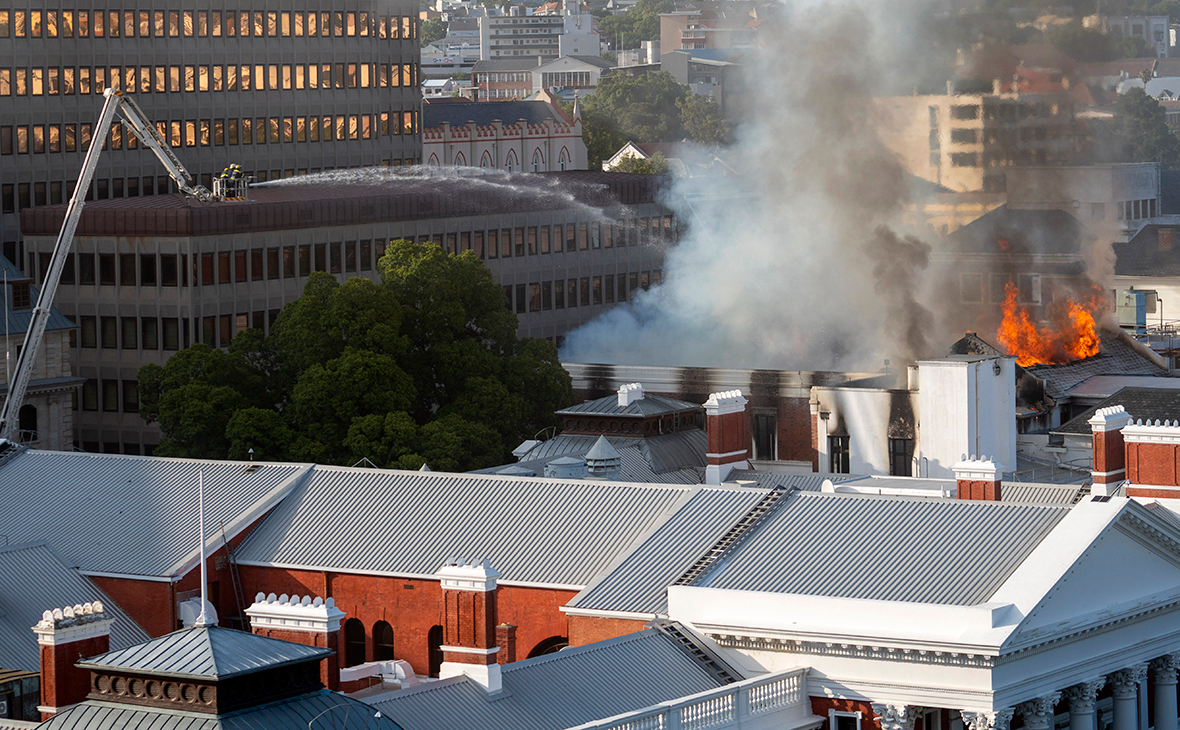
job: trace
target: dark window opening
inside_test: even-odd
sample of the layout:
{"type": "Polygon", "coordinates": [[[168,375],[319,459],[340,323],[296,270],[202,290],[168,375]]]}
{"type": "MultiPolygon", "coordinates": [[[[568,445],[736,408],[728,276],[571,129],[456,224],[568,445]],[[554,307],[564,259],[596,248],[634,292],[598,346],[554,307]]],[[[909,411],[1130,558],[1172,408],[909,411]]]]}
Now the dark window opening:
{"type": "Polygon", "coordinates": [[[829,436],[829,472],[844,474],[850,473],[849,450],[849,436],[846,435],[842,436],[829,436]]]}
{"type": "Polygon", "coordinates": [[[365,663],[365,631],[363,623],[357,619],[353,618],[345,621],[345,666],[350,667],[365,663]]]}

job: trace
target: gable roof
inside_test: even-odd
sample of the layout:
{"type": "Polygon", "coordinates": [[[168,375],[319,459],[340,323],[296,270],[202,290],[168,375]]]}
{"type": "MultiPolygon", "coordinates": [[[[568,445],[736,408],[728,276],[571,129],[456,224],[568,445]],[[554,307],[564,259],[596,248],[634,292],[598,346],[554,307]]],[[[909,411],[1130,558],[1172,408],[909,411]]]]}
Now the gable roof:
{"type": "Polygon", "coordinates": [[[613,639],[505,665],[501,669],[503,691],[493,698],[468,677],[457,677],[398,691],[373,706],[406,730],[484,730],[492,728],[519,730],[560,730],[713,689],[727,684],[664,632],[653,628],[613,639]]]}
{"type": "MultiPolygon", "coordinates": [[[[1057,433],[1077,435],[1091,435],[1092,429],[1088,422],[1098,408],[1122,405],[1133,418],[1149,421],[1180,418],[1180,390],[1138,387],[1124,387],[1097,405],[1083,412],[1052,432],[1057,433]]],[[[1180,379],[1168,379],[1173,381],[1172,388],[1180,388],[1180,379]]]]}
{"type": "Polygon", "coordinates": [[[502,576],[500,582],[580,589],[611,559],[685,503],[699,487],[404,471],[317,466],[308,479],[289,495],[235,552],[239,564],[431,578],[446,558],[458,555],[489,560],[502,576]],[[538,516],[543,516],[544,529],[536,530],[538,516]]]}
{"type": "Polygon", "coordinates": [[[0,513],[0,532],[14,542],[44,541],[70,566],[76,566],[82,573],[163,578],[181,576],[198,563],[198,522],[196,513],[199,470],[204,470],[207,546],[220,545],[222,534],[211,526],[224,524],[229,537],[258,519],[307,473],[310,465],[214,461],[43,451],[25,449],[0,462],[0,481],[4,486],[5,508],[0,513]]]}
{"type": "Polygon", "coordinates": [[[514,124],[520,119],[525,119],[528,124],[535,125],[543,124],[545,119],[551,119],[555,122],[566,124],[565,120],[557,109],[545,101],[504,101],[500,102],[461,102],[440,104],[430,103],[423,103],[423,121],[425,128],[437,128],[443,122],[447,122],[454,127],[465,126],[470,120],[478,126],[490,126],[495,119],[508,124],[514,124]]]}
{"type": "Polygon", "coordinates": [[[963,253],[974,253],[1016,255],[1045,254],[1080,254],[1082,243],[1091,239],[1091,235],[1075,217],[1062,210],[1038,210],[1010,209],[1005,203],[944,237],[949,246],[963,253]]]}
{"type": "Polygon", "coordinates": [[[110,646],[120,649],[148,640],[148,634],[129,617],[100,589],[88,579],[63,563],[44,542],[0,548],[0,668],[40,671],[40,655],[37,638],[31,627],[41,619],[44,611],[84,603],[98,601],[102,603],[106,617],[114,619],[109,635],[110,646]]]}
{"type": "Polygon", "coordinates": [[[86,659],[76,666],[87,669],[115,669],[131,672],[157,674],[183,678],[223,680],[285,665],[326,658],[333,653],[330,649],[299,644],[218,626],[205,626],[185,629],[133,646],[86,659]]]}

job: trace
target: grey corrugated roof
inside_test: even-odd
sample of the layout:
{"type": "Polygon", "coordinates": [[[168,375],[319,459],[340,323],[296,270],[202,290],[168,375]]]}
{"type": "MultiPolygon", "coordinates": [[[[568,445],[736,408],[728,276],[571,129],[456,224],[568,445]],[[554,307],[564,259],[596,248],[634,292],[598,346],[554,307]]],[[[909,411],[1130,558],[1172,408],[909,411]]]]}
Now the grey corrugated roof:
{"type": "Polygon", "coordinates": [[[690,429],[642,439],[638,448],[650,462],[654,471],[658,474],[664,471],[689,467],[706,467],[707,460],[708,435],[703,429],[690,429]]]}
{"type": "Polygon", "coordinates": [[[459,556],[489,560],[506,581],[582,587],[612,558],[691,495],[691,488],[592,481],[567,481],[485,475],[409,472],[317,466],[308,480],[287,497],[250,536],[236,554],[241,563],[424,577],[432,576],[447,558],[459,556]],[[545,530],[536,530],[538,518],[544,520],[545,530]]]}
{"type": "Polygon", "coordinates": [[[759,487],[768,488],[779,486],[789,489],[798,489],[804,491],[820,491],[824,481],[829,480],[835,483],[862,478],[854,475],[828,474],[797,474],[735,469],[726,477],[726,481],[732,482],[745,481],[755,481],[759,487]]]}
{"type": "Polygon", "coordinates": [[[599,436],[590,450],[586,455],[586,459],[599,460],[611,460],[620,458],[620,454],[609,442],[604,436],[599,436]]]}
{"type": "Polygon", "coordinates": [[[1008,503],[1071,505],[1075,502],[1083,488],[1081,484],[1047,484],[1012,482],[1003,482],[1001,490],[1002,501],[1008,503]]]}
{"type": "Polygon", "coordinates": [[[326,648],[308,646],[218,626],[183,629],[141,644],[103,654],[78,663],[79,667],[90,669],[110,668],[179,677],[223,680],[289,664],[327,657],[333,652],[326,648]]]}
{"type": "Polygon", "coordinates": [[[1180,417],[1180,390],[1136,387],[1125,387],[1093,407],[1083,412],[1058,428],[1053,429],[1053,433],[1077,435],[1092,435],[1092,428],[1088,422],[1098,408],[1122,405],[1131,416],[1137,419],[1166,420],[1174,420],[1180,417]]]}
{"type": "MultiPolygon", "coordinates": [[[[645,438],[563,434],[539,444],[524,455],[525,459],[513,465],[542,476],[547,464],[554,463],[563,458],[587,456],[599,439],[604,438],[618,453],[621,459],[619,481],[641,483],[666,484],[698,484],[702,482],[703,469],[706,464],[707,434],[698,428],[645,438]]],[[[476,471],[472,473],[506,474],[506,467],[499,466],[476,471]]]]}
{"type": "Polygon", "coordinates": [[[1084,359],[1056,365],[1040,365],[1024,368],[1027,372],[1044,381],[1046,394],[1055,399],[1065,397],[1071,389],[1083,381],[1095,375],[1167,375],[1166,369],[1155,362],[1122,332],[1115,333],[1103,330],[1099,332],[1100,340],[1100,354],[1084,359]]]}
{"type": "Polygon", "coordinates": [[[673,639],[652,628],[637,633],[502,666],[503,694],[492,699],[470,679],[461,677],[402,690],[373,706],[407,730],[558,730],[632,711],[725,685],[725,683],[676,645],[673,639]]]}
{"type": "Polygon", "coordinates": [[[985,602],[1068,512],[1069,507],[1025,505],[979,501],[912,499],[798,493],[771,515],[716,571],[699,584],[716,588],[939,604],[974,605],[985,602]],[[800,555],[811,555],[811,560],[793,559],[800,555]]]}
{"type": "Polygon", "coordinates": [[[309,464],[253,464],[255,471],[246,473],[250,463],[190,460],[26,450],[0,464],[0,481],[3,485],[4,507],[0,512],[0,532],[14,542],[45,541],[69,565],[87,572],[167,577],[196,564],[198,525],[196,512],[199,468],[205,471],[205,506],[209,545],[219,540],[222,522],[230,536],[256,519],[309,471],[309,464]]]}
{"type": "Polygon", "coordinates": [[[667,611],[666,588],[678,579],[744,515],[768,493],[769,489],[738,487],[704,487],[681,509],[613,567],[600,576],[566,605],[571,608],[655,614],[667,611]]]}
{"type": "Polygon", "coordinates": [[[373,709],[365,703],[325,691],[259,706],[253,709],[219,716],[175,710],[148,708],[90,700],[66,709],[56,714],[39,727],[45,730],[299,730],[318,718],[315,730],[401,730],[396,723],[385,717],[377,718],[373,709]],[[342,709],[333,711],[334,706],[342,709]]]}
{"type": "Polygon", "coordinates": [[[148,635],[103,592],[88,579],[65,565],[45,544],[29,544],[0,548],[0,668],[40,671],[40,655],[37,639],[31,627],[41,620],[44,611],[95,601],[101,601],[108,617],[115,619],[110,630],[110,646],[120,649],[148,640],[148,635]]]}
{"type": "Polygon", "coordinates": [[[597,415],[619,417],[641,418],[690,410],[701,410],[702,407],[698,404],[653,394],[648,394],[626,406],[619,406],[617,394],[577,404],[556,412],[560,415],[597,415]]]}

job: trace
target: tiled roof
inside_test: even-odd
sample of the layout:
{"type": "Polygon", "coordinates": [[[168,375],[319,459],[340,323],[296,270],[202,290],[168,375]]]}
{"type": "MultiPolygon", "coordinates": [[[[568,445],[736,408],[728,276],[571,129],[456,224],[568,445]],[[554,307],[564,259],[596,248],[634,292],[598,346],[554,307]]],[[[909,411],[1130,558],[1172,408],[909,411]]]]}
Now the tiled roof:
{"type": "Polygon", "coordinates": [[[103,592],[88,579],[66,565],[44,544],[27,544],[0,548],[0,668],[40,671],[40,654],[36,636],[30,627],[39,622],[44,611],[95,601],[102,602],[106,617],[115,619],[109,634],[110,647],[121,649],[148,640],[148,635],[103,592]]]}
{"type": "Polygon", "coordinates": [[[1103,331],[1099,331],[1100,341],[1100,351],[1098,355],[1066,363],[1038,365],[1025,368],[1026,372],[1044,381],[1046,394],[1055,399],[1063,398],[1074,386],[1095,375],[1167,375],[1166,369],[1153,360],[1143,347],[1132,341],[1122,332],[1103,331]]]}
{"type": "Polygon", "coordinates": [[[332,652],[327,648],[308,646],[218,626],[183,629],[143,643],[90,658],[78,663],[79,667],[90,669],[114,669],[179,677],[223,680],[293,663],[299,663],[329,656],[332,652]]]}
{"type": "MultiPolygon", "coordinates": [[[[1122,405],[1133,418],[1148,420],[1180,419],[1180,390],[1133,387],[1125,387],[1095,406],[1085,411],[1052,432],[1056,433],[1078,435],[1091,435],[1092,429],[1088,422],[1098,408],[1122,405]]],[[[1179,380],[1176,387],[1180,387],[1179,380]]]]}
{"type": "Polygon", "coordinates": [[[236,553],[241,564],[371,573],[409,577],[431,577],[448,557],[465,556],[489,560],[507,583],[517,582],[580,589],[606,564],[641,535],[658,525],[694,494],[694,487],[426,472],[410,472],[317,466],[308,480],[287,497],[250,536],[236,553]],[[544,530],[536,530],[538,515],[543,515],[544,530]]]}
{"type": "Polygon", "coordinates": [[[96,701],[87,701],[63,710],[38,727],[42,730],[187,730],[296,730],[310,726],[315,720],[314,730],[401,730],[395,723],[383,717],[377,717],[373,709],[362,702],[325,691],[258,706],[245,711],[221,715],[166,709],[158,709],[96,701]]]}
{"type": "Polygon", "coordinates": [[[486,730],[490,728],[518,730],[560,730],[713,689],[727,684],[689,655],[670,637],[655,628],[502,666],[503,694],[491,701],[483,689],[464,676],[401,690],[373,706],[406,730],[486,730]]]}
{"type": "MultiPolygon", "coordinates": [[[[198,564],[197,471],[204,470],[206,525],[224,525],[229,537],[259,518],[309,471],[309,465],[212,461],[24,450],[0,463],[0,482],[3,486],[5,508],[0,511],[0,532],[13,543],[44,541],[68,564],[82,571],[133,576],[173,577],[198,564]]],[[[220,543],[220,530],[209,529],[207,541],[210,548],[220,543]]]]}

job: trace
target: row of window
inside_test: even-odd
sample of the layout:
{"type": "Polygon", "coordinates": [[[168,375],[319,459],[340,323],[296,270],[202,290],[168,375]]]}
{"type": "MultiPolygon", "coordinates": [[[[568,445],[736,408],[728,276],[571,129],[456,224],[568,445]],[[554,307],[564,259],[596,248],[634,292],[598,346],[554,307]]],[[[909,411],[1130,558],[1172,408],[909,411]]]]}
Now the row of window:
{"type": "Polygon", "coordinates": [[[137,380],[95,379],[87,379],[82,386],[80,397],[76,390],[74,394],[74,406],[75,410],[135,413],[139,413],[139,397],[137,380]]]}
{"type": "Polygon", "coordinates": [[[481,88],[476,91],[478,100],[501,99],[515,99],[525,97],[530,91],[530,89],[514,88],[486,89],[481,88]]]}
{"type": "Polygon", "coordinates": [[[419,22],[411,16],[379,16],[366,12],[213,11],[47,10],[0,10],[0,38],[25,38],[214,37],[372,37],[397,40],[417,38],[419,22]]]}
{"type": "MultiPolygon", "coordinates": [[[[192,256],[191,280],[194,286],[306,277],[313,271],[325,271],[334,274],[372,271],[385,252],[387,240],[380,239],[210,252],[192,256]]],[[[482,258],[504,258],[621,246],[638,245],[671,229],[671,215],[660,218],[633,219],[626,224],[565,224],[524,228],[444,234],[418,237],[419,244],[435,243],[451,254],[471,250],[482,258]]],[[[189,254],[121,254],[80,252],[67,255],[61,276],[61,284],[156,287],[189,287],[189,254]]],[[[29,253],[27,273],[41,283],[49,269],[51,253],[29,253]]],[[[602,303],[601,294],[594,294],[594,303],[602,303]]],[[[654,282],[658,283],[660,273],[656,270],[654,282]]]]}
{"type": "Polygon", "coordinates": [[[510,307],[518,314],[568,308],[615,303],[617,294],[617,302],[625,302],[638,291],[660,283],[662,271],[654,270],[622,274],[575,278],[527,284],[507,285],[503,288],[510,307]]]}
{"type": "MultiPolygon", "coordinates": [[[[914,447],[914,440],[907,438],[889,438],[888,443],[889,474],[893,476],[912,476],[912,471],[914,447]]],[[[850,473],[850,437],[846,435],[832,435],[828,437],[829,472],[843,474],[850,473]]]]}
{"type": "Polygon", "coordinates": [[[531,83],[532,79],[532,72],[508,73],[498,73],[480,73],[475,75],[475,83],[531,83]]]}
{"type": "Polygon", "coordinates": [[[568,72],[542,73],[542,86],[545,88],[550,88],[555,86],[587,88],[593,86],[592,82],[591,73],[587,71],[580,71],[576,72],[568,72]]]}
{"type": "MultiPolygon", "coordinates": [[[[242,145],[370,140],[376,137],[419,133],[419,111],[406,111],[356,115],[331,115],[304,117],[272,117],[162,121],[156,123],[158,133],[165,142],[174,148],[242,145]]],[[[90,144],[93,127],[91,123],[63,124],[0,126],[0,155],[26,154],[67,153],[86,150],[90,144]]],[[[112,125],[103,150],[138,149],[139,141],[133,132],[119,121],[112,125]]]]}
{"type": "MultiPolygon", "coordinates": [[[[61,203],[73,193],[75,181],[55,182],[7,183],[0,184],[0,210],[4,213],[15,213],[27,207],[61,203]]],[[[168,176],[147,176],[142,178],[130,178],[103,179],[92,181],[91,188],[87,191],[86,200],[145,196],[155,194],[176,193],[176,187],[168,176]]],[[[247,175],[259,182],[263,182],[322,172],[320,168],[305,169],[265,170],[248,171],[247,175]]],[[[385,166],[396,168],[420,164],[420,160],[407,158],[384,161],[385,166]]],[[[203,173],[197,176],[203,186],[210,190],[213,185],[213,173],[203,173]]],[[[4,255],[14,261],[20,257],[12,253],[9,247],[13,242],[5,242],[4,255]]]]}
{"type": "Polygon", "coordinates": [[[121,88],[139,94],[158,93],[285,90],[318,90],[417,86],[420,78],[419,64],[396,64],[353,62],[312,64],[153,65],[97,67],[0,68],[0,97],[15,96],[102,95],[107,87],[121,88]]]}

